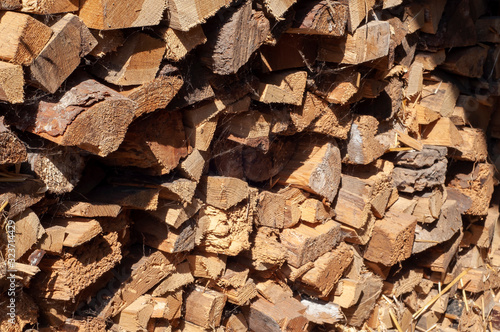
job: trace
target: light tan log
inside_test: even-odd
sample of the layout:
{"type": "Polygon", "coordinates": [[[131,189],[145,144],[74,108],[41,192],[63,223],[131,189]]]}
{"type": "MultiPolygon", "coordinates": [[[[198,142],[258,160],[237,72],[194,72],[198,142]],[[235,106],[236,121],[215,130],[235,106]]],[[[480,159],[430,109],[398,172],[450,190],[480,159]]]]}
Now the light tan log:
{"type": "Polygon", "coordinates": [[[201,151],[207,151],[210,146],[216,127],[219,113],[227,107],[221,100],[216,99],[216,100],[208,102],[200,106],[183,112],[183,121],[186,132],[186,138],[188,139],[190,146],[201,151]]]}
{"type": "Polygon", "coordinates": [[[350,34],[354,33],[369,11],[371,10],[375,3],[375,1],[371,0],[363,1],[365,0],[347,0],[349,15],[348,27],[350,34]]]}
{"type": "Polygon", "coordinates": [[[223,309],[227,298],[224,294],[211,290],[204,290],[203,288],[197,287],[187,296],[185,305],[186,309],[185,316],[186,321],[187,321],[206,328],[218,326],[220,325],[223,309]]]}
{"type": "Polygon", "coordinates": [[[88,54],[97,44],[97,42],[88,29],[77,16],[68,13],[50,27],[53,31],[53,35],[31,64],[29,68],[29,77],[30,83],[50,93],[55,93],[61,85],[80,64],[81,58],[88,54]]]}
{"type": "MultiPolygon", "coordinates": [[[[15,234],[13,238],[15,240],[15,244],[14,248],[15,252],[15,260],[19,259],[25,253],[42,237],[45,231],[39,220],[37,216],[32,210],[28,208],[16,218],[15,223],[15,234]]],[[[12,243],[8,248],[12,248],[12,243]]],[[[12,254],[12,253],[9,249],[9,253],[12,254]]],[[[12,229],[9,227],[10,231],[12,229]]],[[[9,235],[10,238],[10,232],[9,235]]]]}
{"type": "Polygon", "coordinates": [[[264,5],[268,12],[278,20],[282,18],[283,16],[287,11],[297,0],[264,0],[264,5]]]}
{"type": "Polygon", "coordinates": [[[97,220],[93,219],[78,218],[74,218],[60,219],[61,218],[54,219],[54,223],[61,226],[65,227],[65,237],[63,242],[63,246],[68,247],[76,247],[81,245],[89,241],[102,232],[102,228],[100,224],[97,220]]]}
{"type": "Polygon", "coordinates": [[[89,54],[97,58],[101,58],[108,53],[116,51],[119,47],[123,45],[125,41],[125,37],[122,30],[98,30],[90,29],[91,33],[98,42],[98,43],[92,50],[89,54]]]}
{"type": "Polygon", "coordinates": [[[142,0],[131,2],[119,2],[108,0],[84,0],[80,2],[79,16],[88,28],[102,30],[119,29],[126,28],[159,25],[166,7],[166,0],[142,0]]]}
{"type": "Polygon", "coordinates": [[[154,309],[153,299],[152,299],[151,295],[146,294],[139,297],[122,311],[117,318],[118,325],[125,330],[130,331],[137,331],[141,329],[145,329],[154,309]]]}
{"type": "Polygon", "coordinates": [[[181,313],[183,301],[183,290],[179,290],[176,292],[170,293],[162,297],[152,297],[154,307],[153,309],[152,318],[163,318],[170,321],[177,318],[181,318],[181,313]]]}
{"type": "Polygon", "coordinates": [[[340,232],[340,224],[332,220],[322,224],[311,227],[302,223],[292,228],[283,230],[280,236],[281,242],[287,251],[287,262],[294,267],[297,268],[315,259],[334,248],[339,240],[340,232]]]}
{"type": "Polygon", "coordinates": [[[282,171],[278,175],[279,179],[279,183],[292,185],[324,197],[331,202],[336,197],[340,181],[340,173],[341,167],[340,152],[334,139],[316,139],[312,137],[308,137],[300,140],[295,153],[290,161],[282,171]]]}
{"type": "Polygon", "coordinates": [[[439,82],[437,83],[424,81],[424,88],[422,92],[422,97],[418,104],[422,107],[439,114],[444,117],[451,115],[455,106],[457,99],[459,95],[459,90],[453,83],[439,82]]]}
{"type": "Polygon", "coordinates": [[[384,57],[388,54],[390,42],[390,26],[388,22],[380,21],[372,21],[358,28],[353,35],[348,34],[346,40],[340,42],[336,40],[331,40],[323,39],[318,51],[318,60],[330,62],[350,64],[358,64],[384,57]]]}
{"type": "Polygon", "coordinates": [[[12,64],[7,62],[0,61],[0,100],[15,104],[22,103],[24,102],[24,79],[22,67],[21,65],[12,64]]]}
{"type": "Polygon", "coordinates": [[[422,137],[422,143],[429,145],[434,145],[450,147],[460,147],[463,142],[462,136],[456,127],[449,118],[443,117],[436,121],[431,123],[424,128],[421,133],[422,137]]]}
{"type": "Polygon", "coordinates": [[[137,32],[129,37],[123,45],[116,52],[108,54],[100,60],[97,64],[93,66],[93,73],[108,82],[116,85],[127,86],[143,84],[152,81],[156,76],[165,51],[166,45],[164,41],[149,36],[141,32],[137,32]]]}
{"type": "Polygon", "coordinates": [[[81,217],[91,218],[100,217],[117,217],[121,210],[121,206],[116,204],[94,203],[83,202],[73,201],[64,201],[59,204],[56,209],[55,213],[60,216],[81,217]]]}
{"type": "Polygon", "coordinates": [[[61,253],[63,248],[63,244],[66,232],[65,233],[66,228],[62,226],[55,225],[50,227],[45,228],[45,234],[41,238],[39,242],[39,248],[46,251],[50,253],[61,253]]]}
{"type": "Polygon", "coordinates": [[[285,195],[279,193],[275,193],[264,191],[259,194],[258,199],[256,224],[260,226],[264,226],[276,228],[286,228],[294,226],[299,220],[301,213],[301,211],[298,204],[292,202],[286,199],[285,195]]]}
{"type": "Polygon", "coordinates": [[[473,128],[465,127],[458,130],[462,139],[462,144],[458,145],[455,150],[449,151],[449,155],[454,159],[470,161],[477,162],[483,162],[487,160],[488,154],[488,150],[486,138],[484,131],[478,128],[473,128]]]}
{"type": "Polygon", "coordinates": [[[364,258],[373,262],[380,263],[387,266],[391,266],[402,260],[409,258],[412,252],[413,242],[417,220],[409,215],[403,214],[396,215],[389,212],[383,219],[377,221],[373,230],[373,234],[371,239],[364,254],[364,258]]]}
{"type": "Polygon", "coordinates": [[[195,231],[192,223],[185,223],[177,229],[170,228],[166,225],[157,221],[145,214],[137,214],[137,222],[134,226],[136,231],[141,232],[143,243],[151,247],[167,253],[174,253],[193,250],[195,243],[195,231]]]}
{"type": "Polygon", "coordinates": [[[430,71],[434,70],[437,66],[442,64],[445,60],[446,59],[446,55],[444,50],[440,50],[436,52],[419,52],[415,55],[414,62],[418,62],[422,64],[423,68],[430,71]]]}
{"type": "Polygon", "coordinates": [[[165,295],[170,292],[174,292],[187,285],[195,281],[191,273],[190,268],[188,262],[184,262],[175,266],[175,269],[172,274],[168,276],[162,281],[158,285],[152,292],[152,296],[156,297],[165,295]]]}
{"type": "Polygon", "coordinates": [[[158,203],[158,208],[155,210],[147,212],[158,220],[165,223],[170,226],[176,228],[180,227],[183,223],[192,217],[197,213],[200,208],[202,204],[201,200],[196,198],[190,203],[181,203],[173,201],[160,200],[158,203]]]}
{"type": "Polygon", "coordinates": [[[166,43],[166,50],[164,56],[165,59],[171,60],[176,62],[181,60],[193,49],[197,46],[205,43],[207,39],[200,24],[187,31],[182,31],[164,27],[159,28],[158,31],[161,37],[166,43]]]}
{"type": "Polygon", "coordinates": [[[203,177],[200,183],[200,191],[206,203],[220,209],[224,209],[225,210],[235,205],[248,197],[248,184],[244,181],[236,178],[213,176],[206,176],[208,177],[203,177]]]}
{"type": "Polygon", "coordinates": [[[195,149],[184,159],[180,162],[177,168],[180,173],[186,177],[196,182],[199,182],[205,168],[206,162],[205,156],[199,150],[195,149]]]}
{"type": "Polygon", "coordinates": [[[232,2],[231,0],[217,0],[208,2],[203,2],[199,0],[167,0],[167,11],[169,19],[169,26],[174,29],[185,31],[189,30],[195,26],[205,22],[205,20],[216,13],[221,8],[229,6],[232,2]]]}
{"type": "Polygon", "coordinates": [[[302,105],[307,78],[307,72],[303,71],[284,71],[286,72],[275,73],[271,74],[262,81],[259,86],[259,96],[255,97],[256,100],[265,103],[283,103],[297,105],[302,105]]]}
{"type": "Polygon", "coordinates": [[[0,43],[2,46],[0,52],[0,59],[14,64],[18,64],[26,66],[31,64],[34,59],[44,47],[49,40],[53,32],[50,28],[29,15],[10,11],[0,12],[0,43]]]}

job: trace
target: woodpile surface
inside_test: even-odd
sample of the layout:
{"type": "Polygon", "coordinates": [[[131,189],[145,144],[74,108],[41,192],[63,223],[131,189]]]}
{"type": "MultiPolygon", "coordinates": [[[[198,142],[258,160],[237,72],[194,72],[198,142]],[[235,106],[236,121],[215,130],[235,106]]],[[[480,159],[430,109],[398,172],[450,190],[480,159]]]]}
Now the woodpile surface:
{"type": "Polygon", "coordinates": [[[500,331],[500,193],[496,192],[500,159],[500,5],[490,0],[136,0],[0,0],[0,331],[190,331],[273,331],[500,331]],[[15,302],[15,314],[8,308],[15,302]]]}

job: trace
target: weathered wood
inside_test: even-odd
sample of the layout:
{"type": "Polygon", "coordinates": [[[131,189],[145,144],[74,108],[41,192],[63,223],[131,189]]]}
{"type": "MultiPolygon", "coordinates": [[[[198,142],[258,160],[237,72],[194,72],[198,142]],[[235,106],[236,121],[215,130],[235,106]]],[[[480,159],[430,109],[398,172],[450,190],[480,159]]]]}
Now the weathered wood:
{"type": "Polygon", "coordinates": [[[361,326],[370,315],[372,311],[375,306],[376,301],[380,295],[382,291],[383,283],[381,279],[370,272],[362,275],[360,279],[364,286],[361,297],[357,305],[351,307],[343,310],[349,324],[355,326],[361,326]]]}
{"type": "Polygon", "coordinates": [[[227,320],[225,324],[225,327],[227,331],[238,332],[244,332],[248,331],[248,326],[245,318],[242,313],[237,313],[239,314],[232,314],[227,320]]]}
{"type": "Polygon", "coordinates": [[[327,139],[320,140],[313,137],[308,137],[300,140],[295,153],[292,158],[286,166],[279,174],[279,183],[292,185],[313,193],[320,195],[332,202],[336,196],[340,182],[340,171],[341,167],[340,152],[334,139],[327,139]]]}
{"type": "Polygon", "coordinates": [[[500,36],[495,32],[500,30],[500,20],[498,16],[487,16],[481,18],[477,20],[475,25],[477,36],[478,42],[482,42],[499,43],[500,41],[500,36]]]}
{"type": "Polygon", "coordinates": [[[165,223],[170,226],[176,228],[180,227],[183,223],[192,217],[197,213],[200,208],[202,204],[199,199],[195,198],[191,203],[181,203],[172,201],[160,200],[158,203],[158,208],[155,210],[147,212],[158,220],[165,223]]]}
{"type": "Polygon", "coordinates": [[[346,160],[350,163],[367,165],[380,157],[389,147],[382,134],[377,134],[379,123],[377,119],[370,115],[357,115],[352,123],[347,146],[347,153],[346,160]]]}
{"type": "Polygon", "coordinates": [[[145,188],[129,186],[121,186],[103,185],[97,187],[88,194],[89,199],[95,202],[112,204],[116,204],[126,208],[145,210],[154,210],[157,208],[159,195],[159,189],[155,188],[145,188]]]}
{"type": "Polygon", "coordinates": [[[93,73],[108,82],[116,85],[125,86],[144,84],[153,80],[157,74],[166,46],[164,41],[150,36],[141,32],[137,32],[129,37],[121,47],[115,52],[109,53],[101,59],[93,67],[93,73]]]}
{"type": "Polygon", "coordinates": [[[169,112],[163,111],[158,111],[135,121],[131,124],[120,147],[109,155],[105,162],[112,165],[127,166],[133,166],[143,168],[148,168],[151,175],[164,175],[175,169],[179,163],[180,159],[188,155],[188,150],[181,113],[176,111],[169,112]],[[161,126],[165,130],[156,130],[157,126],[161,126]]]}
{"type": "Polygon", "coordinates": [[[185,317],[186,321],[191,322],[195,324],[206,328],[219,326],[221,319],[224,306],[227,298],[224,294],[211,290],[204,290],[201,288],[197,287],[186,297],[186,308],[185,317]]]}
{"type": "Polygon", "coordinates": [[[387,295],[393,295],[398,297],[404,294],[412,291],[416,286],[420,284],[423,279],[423,269],[418,269],[412,268],[410,269],[405,269],[399,272],[392,277],[388,280],[384,282],[383,293],[387,295]]]}
{"type": "Polygon", "coordinates": [[[51,26],[53,32],[52,36],[38,55],[29,66],[29,81],[33,85],[54,94],[61,85],[79,65],[82,57],[86,55],[97,45],[97,41],[92,35],[88,29],[78,17],[68,13],[51,26]]]}
{"type": "Polygon", "coordinates": [[[168,276],[156,286],[152,292],[152,296],[156,297],[163,296],[169,292],[173,292],[195,281],[191,273],[188,262],[183,262],[175,266],[175,269],[172,274],[168,276]]]}
{"type": "Polygon", "coordinates": [[[260,82],[258,96],[253,97],[257,100],[264,103],[283,103],[295,105],[302,105],[304,92],[305,90],[307,78],[307,72],[303,71],[285,71],[283,72],[270,74],[260,82]]]}
{"type": "Polygon", "coordinates": [[[41,51],[49,40],[53,32],[50,28],[29,15],[10,11],[0,12],[0,43],[2,47],[0,51],[0,59],[12,63],[26,66],[31,64],[41,51]]]}
{"type": "Polygon", "coordinates": [[[66,232],[66,228],[62,226],[57,225],[45,228],[45,234],[41,238],[39,242],[39,248],[48,252],[53,253],[61,253],[63,248],[63,244],[66,232]]]}
{"type": "Polygon", "coordinates": [[[300,3],[300,7],[296,7],[296,13],[292,27],[287,30],[288,33],[323,35],[341,37],[345,35],[347,26],[349,7],[342,3],[336,1],[329,3],[325,0],[321,1],[317,0],[304,3],[300,3]]]}
{"type": "Polygon", "coordinates": [[[159,24],[166,8],[166,0],[144,0],[133,2],[115,2],[107,0],[85,0],[80,3],[79,18],[90,28],[101,30],[121,29],[124,28],[150,26],[159,24]]]}
{"type": "MultiPolygon", "coordinates": [[[[139,261],[135,260],[135,263],[131,269],[131,274],[119,287],[106,304],[102,310],[98,313],[98,317],[105,318],[114,317],[138,298],[144,294],[156,284],[173,272],[175,256],[165,254],[160,251],[154,252],[148,256],[142,256],[142,250],[139,261]]],[[[128,259],[133,259],[130,254],[128,259]]]]}
{"type": "Polygon", "coordinates": [[[454,84],[450,83],[441,82],[437,83],[424,81],[424,88],[422,92],[422,97],[419,102],[419,106],[439,114],[444,117],[451,115],[455,106],[457,99],[459,95],[459,90],[454,84]]]}
{"type": "Polygon", "coordinates": [[[97,58],[101,58],[108,53],[116,51],[119,47],[123,45],[125,41],[125,37],[122,30],[98,30],[90,29],[91,33],[97,41],[98,43],[90,52],[89,54],[97,58]]]}
{"type": "Polygon", "coordinates": [[[301,276],[299,279],[303,285],[301,286],[301,290],[312,296],[320,298],[327,298],[342,276],[344,272],[349,266],[353,259],[352,248],[344,243],[340,243],[336,248],[318,257],[314,262],[314,267],[301,276]]]}
{"type": "Polygon", "coordinates": [[[197,234],[197,242],[205,250],[209,252],[224,254],[230,256],[236,256],[242,251],[250,248],[250,242],[249,235],[252,229],[252,220],[253,208],[244,202],[225,210],[218,209],[209,205],[200,210],[197,221],[199,236],[197,234]]]}
{"type": "Polygon", "coordinates": [[[257,111],[251,111],[236,114],[222,119],[221,130],[228,134],[227,139],[241,144],[260,149],[266,152],[269,150],[270,141],[269,136],[271,126],[268,115],[262,113],[257,111]]]}
{"type": "Polygon", "coordinates": [[[118,239],[118,233],[111,232],[105,235],[100,235],[88,243],[78,247],[69,249],[64,253],[62,259],[44,257],[39,265],[40,269],[45,272],[34,280],[40,292],[39,296],[50,299],[67,301],[75,297],[83,290],[95,282],[104,274],[109,271],[122,259],[121,244],[118,239]]]}
{"type": "Polygon", "coordinates": [[[134,102],[122,96],[115,91],[91,79],[81,77],[68,85],[72,87],[54,102],[42,100],[35,104],[36,109],[28,112],[16,124],[20,129],[29,131],[58,144],[66,146],[76,146],[100,156],[105,156],[117,149],[125,136],[126,131],[133,118],[134,102]],[[52,122],[54,118],[60,119],[56,123],[52,122]]]}
{"type": "Polygon", "coordinates": [[[206,156],[196,149],[194,149],[185,159],[180,162],[177,168],[180,173],[184,176],[196,182],[199,182],[205,168],[206,162],[206,156]]]}
{"type": "Polygon", "coordinates": [[[193,277],[203,278],[215,280],[219,279],[223,275],[226,268],[227,256],[201,251],[202,252],[197,252],[188,256],[187,259],[193,277]]]}
{"type": "Polygon", "coordinates": [[[160,109],[164,109],[175,96],[182,86],[184,82],[179,76],[166,76],[161,74],[154,79],[137,87],[121,92],[124,95],[136,103],[135,114],[135,119],[145,114],[147,114],[160,109]]]}
{"type": "Polygon", "coordinates": [[[301,213],[298,204],[294,204],[293,202],[287,200],[285,196],[279,193],[274,193],[266,191],[262,191],[257,198],[258,202],[257,207],[257,217],[255,221],[257,225],[275,228],[284,228],[293,227],[299,220],[301,213]]]}
{"type": "Polygon", "coordinates": [[[459,133],[462,139],[462,143],[455,148],[449,150],[449,155],[454,159],[470,161],[477,162],[483,162],[487,160],[488,154],[488,149],[486,140],[486,136],[483,130],[479,129],[465,127],[461,129],[460,128],[459,133]]]}
{"type": "Polygon", "coordinates": [[[268,12],[278,20],[282,19],[282,18],[287,11],[297,0],[264,0],[264,5],[268,12]]]}
{"type": "Polygon", "coordinates": [[[161,37],[166,43],[166,50],[164,56],[165,59],[171,60],[176,62],[181,60],[193,49],[199,45],[204,44],[207,40],[207,39],[200,24],[187,31],[182,31],[164,27],[158,29],[161,37]]]}
{"type": "Polygon", "coordinates": [[[224,209],[225,210],[235,205],[248,197],[248,184],[240,179],[228,177],[206,176],[201,179],[199,191],[201,195],[206,203],[220,209],[224,209]]]}
{"type": "Polygon", "coordinates": [[[131,331],[136,330],[145,329],[149,320],[152,315],[154,308],[153,301],[151,295],[146,294],[139,297],[120,313],[117,318],[118,324],[122,329],[131,331]]]}
{"type": "Polygon", "coordinates": [[[251,237],[251,246],[249,256],[251,260],[250,265],[259,270],[265,270],[274,266],[281,266],[286,260],[286,249],[279,240],[279,233],[274,229],[266,227],[258,227],[256,232],[251,237]]]}
{"type": "Polygon", "coordinates": [[[193,149],[197,149],[201,151],[207,151],[209,148],[216,129],[219,113],[227,106],[221,101],[216,99],[200,106],[183,112],[183,121],[186,133],[186,137],[190,145],[193,149]]]}
{"type": "Polygon", "coordinates": [[[493,174],[494,174],[493,165],[486,163],[477,163],[472,170],[470,165],[461,165],[464,166],[456,169],[449,175],[451,180],[448,185],[463,194],[472,199],[472,205],[463,213],[470,215],[487,215],[490,200],[492,196],[494,183],[493,174]]]}
{"type": "Polygon", "coordinates": [[[459,230],[451,239],[439,246],[435,246],[426,251],[420,257],[422,258],[418,261],[422,266],[430,268],[433,271],[444,273],[448,270],[448,267],[452,260],[456,255],[459,248],[460,243],[463,237],[463,233],[461,227],[459,230]]]}
{"type": "Polygon", "coordinates": [[[167,11],[169,20],[169,24],[171,28],[183,31],[187,31],[195,26],[205,22],[206,19],[213,15],[222,8],[229,6],[232,2],[232,0],[218,0],[207,3],[200,2],[199,0],[191,0],[187,1],[183,0],[167,0],[167,11]]]}
{"type": "Polygon", "coordinates": [[[343,105],[350,102],[359,90],[361,79],[361,74],[357,71],[349,68],[341,71],[335,70],[335,74],[327,74],[319,75],[314,81],[314,85],[313,89],[314,93],[319,95],[324,98],[327,102],[337,104],[343,105]]]}
{"type": "Polygon", "coordinates": [[[311,227],[302,223],[294,227],[283,230],[280,236],[281,242],[287,251],[287,260],[288,264],[296,268],[314,260],[334,248],[339,241],[340,231],[340,224],[332,220],[322,224],[311,227]]]}
{"type": "Polygon", "coordinates": [[[431,123],[423,128],[421,133],[422,137],[422,143],[429,145],[434,145],[452,147],[459,147],[463,142],[462,136],[456,127],[449,118],[443,117],[438,120],[431,123]]]}
{"type": "Polygon", "coordinates": [[[0,100],[15,104],[22,103],[24,102],[24,79],[22,67],[21,65],[12,64],[7,62],[0,61],[0,100]]]}
{"type": "Polygon", "coordinates": [[[8,218],[12,218],[22,212],[27,208],[40,201],[44,196],[45,184],[41,181],[28,178],[21,182],[0,182],[0,199],[2,203],[8,202],[9,209],[7,215],[8,218]]]}
{"type": "MultiPolygon", "coordinates": [[[[0,117],[0,165],[15,164],[27,161],[27,151],[26,147],[20,139],[5,125],[3,117],[0,117]]],[[[1,61],[0,64],[1,67],[1,61]]]]}
{"type": "MultiPolygon", "coordinates": [[[[17,260],[22,256],[42,237],[45,232],[44,228],[41,224],[36,214],[32,210],[28,208],[15,219],[15,231],[17,236],[15,236],[15,259],[17,260]]],[[[8,253],[12,253],[10,249],[8,253]]]]}
{"type": "Polygon", "coordinates": [[[346,40],[339,41],[335,39],[323,39],[319,45],[318,56],[318,60],[330,62],[350,64],[357,64],[381,58],[387,55],[389,51],[390,37],[391,36],[389,23],[381,21],[372,21],[356,29],[353,35],[348,34],[346,40]]]}
{"type": "Polygon", "coordinates": [[[416,62],[421,63],[425,71],[426,70],[430,70],[428,71],[434,70],[437,66],[442,64],[445,60],[446,59],[446,55],[444,50],[440,50],[436,52],[419,52],[415,55],[414,62],[416,62]]]}
{"type": "Polygon", "coordinates": [[[103,217],[117,217],[121,210],[121,206],[116,204],[94,203],[83,202],[73,201],[64,201],[57,205],[55,210],[55,214],[60,216],[75,217],[84,217],[88,218],[103,217]]]}
{"type": "Polygon", "coordinates": [[[405,214],[397,214],[389,213],[382,219],[376,221],[373,231],[373,233],[363,257],[368,260],[388,266],[391,266],[410,257],[412,253],[413,241],[415,234],[415,227],[417,222],[416,218],[410,216],[405,214]]]}
{"type": "Polygon", "coordinates": [[[349,168],[342,175],[342,184],[338,194],[337,200],[334,206],[334,210],[336,214],[335,219],[345,224],[358,229],[363,227],[368,221],[373,213],[379,218],[384,216],[385,211],[392,189],[392,181],[391,174],[393,166],[391,162],[378,162],[373,165],[349,168]]]}
{"type": "Polygon", "coordinates": [[[371,0],[366,1],[358,0],[347,0],[349,14],[348,27],[349,31],[352,35],[357,29],[366,16],[369,11],[371,10],[375,3],[375,1],[371,0]]]}
{"type": "Polygon", "coordinates": [[[222,75],[234,74],[249,60],[252,53],[258,49],[265,41],[270,31],[270,23],[262,12],[252,11],[252,1],[245,1],[241,6],[233,11],[228,11],[224,22],[219,29],[213,29],[216,36],[210,37],[206,49],[205,54],[202,58],[211,68],[214,73],[222,75]]]}
{"type": "Polygon", "coordinates": [[[183,301],[183,290],[178,290],[177,292],[168,294],[163,297],[152,297],[154,307],[153,308],[152,318],[163,318],[170,321],[174,319],[181,318],[181,313],[183,301]]]}
{"type": "Polygon", "coordinates": [[[336,304],[337,304],[343,308],[348,308],[354,305],[359,301],[363,287],[360,281],[352,279],[347,279],[345,278],[340,280],[337,287],[341,288],[341,295],[333,294],[331,296],[331,301],[336,304]]]}
{"type": "Polygon", "coordinates": [[[57,218],[53,220],[53,224],[65,227],[65,237],[63,242],[63,246],[68,247],[76,247],[81,245],[91,240],[103,231],[99,221],[95,219],[78,218],[74,217],[75,218],[64,218],[66,219],[57,218]]]}

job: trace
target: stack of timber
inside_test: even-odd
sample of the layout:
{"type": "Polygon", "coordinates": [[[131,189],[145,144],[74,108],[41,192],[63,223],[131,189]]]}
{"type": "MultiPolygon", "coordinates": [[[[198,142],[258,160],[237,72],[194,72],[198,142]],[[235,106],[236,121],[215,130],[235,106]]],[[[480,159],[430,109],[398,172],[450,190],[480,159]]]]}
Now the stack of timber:
{"type": "Polygon", "coordinates": [[[493,0],[120,0],[0,0],[0,331],[141,331],[156,332],[179,331],[272,331],[500,331],[500,193],[496,188],[500,174],[500,6],[493,0]]]}

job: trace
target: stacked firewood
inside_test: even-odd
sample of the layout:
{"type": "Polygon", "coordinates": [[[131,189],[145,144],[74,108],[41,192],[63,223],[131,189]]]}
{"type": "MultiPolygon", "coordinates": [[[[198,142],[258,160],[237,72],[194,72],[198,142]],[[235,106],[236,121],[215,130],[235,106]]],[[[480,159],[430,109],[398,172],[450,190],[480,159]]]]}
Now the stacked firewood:
{"type": "Polygon", "coordinates": [[[500,329],[500,228],[498,224],[500,195],[494,194],[496,165],[500,165],[500,113],[496,109],[500,86],[500,10],[496,2],[484,0],[213,0],[59,0],[0,0],[0,251],[0,331],[8,331],[222,331],[485,331],[500,329]],[[11,302],[15,302],[15,315],[9,316],[11,302]]]}

